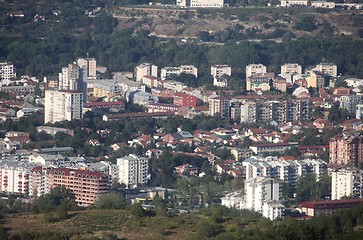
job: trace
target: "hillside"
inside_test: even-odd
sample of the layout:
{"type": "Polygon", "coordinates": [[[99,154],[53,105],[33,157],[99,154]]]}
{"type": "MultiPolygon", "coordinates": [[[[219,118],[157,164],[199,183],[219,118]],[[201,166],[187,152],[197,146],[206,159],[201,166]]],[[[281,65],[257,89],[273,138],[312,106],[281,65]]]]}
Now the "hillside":
{"type": "Polygon", "coordinates": [[[251,9],[196,10],[172,9],[144,8],[138,8],[122,7],[112,11],[114,17],[118,19],[118,29],[133,28],[135,32],[143,30],[150,32],[151,35],[163,38],[196,38],[200,37],[201,32],[206,32],[212,35],[222,35],[220,41],[229,40],[227,34],[239,35],[240,39],[278,38],[283,36],[286,32],[290,32],[294,37],[313,36],[327,37],[344,35],[356,38],[362,37],[359,32],[363,18],[362,12],[342,11],[330,11],[311,9],[251,9]]]}

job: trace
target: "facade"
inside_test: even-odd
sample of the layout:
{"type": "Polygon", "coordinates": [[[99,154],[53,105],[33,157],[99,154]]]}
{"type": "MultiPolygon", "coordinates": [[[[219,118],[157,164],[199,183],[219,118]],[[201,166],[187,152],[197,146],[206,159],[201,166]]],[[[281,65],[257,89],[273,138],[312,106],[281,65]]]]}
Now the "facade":
{"type": "Polygon", "coordinates": [[[218,97],[214,98],[211,98],[209,101],[209,115],[211,116],[215,116],[216,114],[220,114],[221,117],[225,118],[229,118],[230,103],[230,99],[227,97],[218,97]]]}
{"type": "Polygon", "coordinates": [[[123,157],[117,159],[118,177],[119,184],[120,183],[122,183],[129,187],[135,187],[140,184],[144,184],[147,183],[148,167],[148,159],[143,157],[139,157],[133,154],[129,154],[131,155],[123,157]]]}
{"type": "Polygon", "coordinates": [[[16,74],[14,65],[7,62],[3,62],[1,63],[0,64],[0,78],[1,82],[3,80],[9,81],[17,76],[16,75],[16,74]]]}
{"type": "Polygon", "coordinates": [[[83,71],[83,79],[95,79],[97,78],[96,71],[97,66],[96,59],[94,58],[80,58],[78,59],[77,60],[77,64],[83,71]]]}
{"type": "Polygon", "coordinates": [[[280,202],[281,196],[282,191],[281,186],[279,181],[271,178],[258,176],[254,178],[247,179],[245,182],[245,208],[261,213],[265,217],[272,219],[272,220],[282,216],[284,206],[270,206],[274,203],[275,204],[280,202]],[[273,210],[279,207],[280,211],[273,210]],[[269,202],[272,200],[274,202],[269,202]],[[265,203],[267,205],[264,207],[265,203]]]}
{"type": "Polygon", "coordinates": [[[266,66],[265,66],[262,64],[251,64],[247,66],[246,67],[246,80],[248,77],[255,76],[261,76],[267,72],[266,70],[266,66]]]}
{"type": "Polygon", "coordinates": [[[25,95],[29,94],[33,94],[35,91],[35,85],[24,85],[22,86],[4,86],[0,87],[0,92],[11,93],[15,93],[25,95]]]}
{"type": "Polygon", "coordinates": [[[336,167],[344,165],[356,166],[363,161],[362,154],[363,144],[362,137],[358,135],[354,135],[349,133],[342,133],[344,134],[339,134],[331,138],[329,144],[329,165],[336,167]]]}
{"type": "Polygon", "coordinates": [[[189,65],[182,65],[179,67],[166,67],[162,69],[161,70],[161,79],[164,80],[168,79],[170,75],[175,74],[175,75],[179,75],[183,73],[186,74],[190,74],[195,76],[196,78],[198,75],[198,70],[195,66],[189,65]]]}
{"type": "Polygon", "coordinates": [[[230,113],[230,118],[237,122],[240,122],[241,118],[241,109],[242,103],[238,102],[233,102],[232,104],[231,102],[230,113]]]}
{"type": "Polygon", "coordinates": [[[211,68],[211,74],[213,77],[214,78],[219,77],[224,75],[231,76],[231,67],[230,67],[227,65],[213,65],[211,68]]]}
{"type": "Polygon", "coordinates": [[[359,169],[340,169],[332,172],[332,194],[331,199],[334,200],[339,200],[343,198],[344,197],[348,197],[363,198],[363,171],[359,169]]]}
{"type": "Polygon", "coordinates": [[[256,102],[252,102],[248,101],[249,102],[244,102],[241,107],[241,122],[248,122],[246,123],[252,122],[256,122],[257,120],[257,104],[256,102]]]}
{"type": "Polygon", "coordinates": [[[71,121],[73,119],[82,119],[82,114],[83,96],[82,92],[69,90],[61,90],[57,91],[49,90],[45,90],[45,123],[53,123],[65,120],[71,121]]]}
{"type": "Polygon", "coordinates": [[[143,77],[147,75],[157,77],[158,75],[158,66],[154,65],[150,63],[144,63],[135,67],[134,74],[135,78],[137,82],[141,82],[143,77]]]}
{"type": "Polygon", "coordinates": [[[289,74],[291,75],[302,74],[302,66],[296,63],[285,63],[285,64],[281,66],[281,74],[289,74]]]}
{"type": "Polygon", "coordinates": [[[176,105],[184,107],[191,107],[195,108],[196,106],[196,102],[197,98],[194,96],[187,94],[178,92],[173,95],[173,101],[174,105],[176,105]]]}
{"type": "Polygon", "coordinates": [[[224,0],[176,0],[176,5],[182,7],[187,7],[204,8],[222,8],[224,5],[224,0]]]}

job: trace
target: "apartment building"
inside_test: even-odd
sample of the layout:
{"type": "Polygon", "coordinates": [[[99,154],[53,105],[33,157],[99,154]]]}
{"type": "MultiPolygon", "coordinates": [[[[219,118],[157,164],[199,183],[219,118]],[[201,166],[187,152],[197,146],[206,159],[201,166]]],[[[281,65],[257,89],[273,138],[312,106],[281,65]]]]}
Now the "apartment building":
{"type": "Polygon", "coordinates": [[[251,64],[247,66],[246,67],[246,80],[248,77],[255,76],[261,76],[267,72],[266,68],[267,67],[262,64],[251,64]]]}
{"type": "Polygon", "coordinates": [[[314,70],[310,70],[309,72],[308,70],[308,76],[306,78],[306,82],[307,80],[308,87],[319,88],[321,88],[325,86],[325,79],[324,74],[314,70]]]}
{"type": "Polygon", "coordinates": [[[247,102],[243,102],[241,108],[241,122],[251,123],[252,122],[256,122],[257,120],[257,104],[256,102],[246,101],[247,102]]]}
{"type": "Polygon", "coordinates": [[[268,157],[264,158],[260,157],[251,157],[246,159],[243,163],[243,167],[245,168],[246,179],[262,176],[280,180],[281,182],[288,183],[292,190],[292,191],[296,191],[296,183],[299,176],[303,176],[309,173],[314,173],[318,181],[323,174],[327,173],[327,163],[321,159],[317,159],[289,160],[278,161],[276,157],[268,157]]]}
{"type": "Polygon", "coordinates": [[[30,195],[33,196],[37,195],[38,196],[49,193],[52,188],[59,186],[64,187],[70,190],[74,193],[76,203],[80,206],[88,206],[94,204],[99,198],[101,194],[110,192],[111,188],[111,180],[109,175],[100,172],[63,168],[47,168],[37,167],[33,169],[30,177],[31,189],[30,195]]]}
{"type": "Polygon", "coordinates": [[[191,107],[195,108],[196,107],[196,103],[197,99],[196,97],[185,93],[178,92],[173,95],[173,103],[176,105],[186,107],[191,107]]]}
{"type": "Polygon", "coordinates": [[[61,73],[59,73],[59,80],[58,89],[61,90],[81,90],[83,89],[83,85],[82,72],[81,70],[76,63],[72,63],[74,64],[68,64],[68,66],[67,67],[63,67],[61,73]]]}
{"type": "Polygon", "coordinates": [[[214,77],[213,82],[213,86],[224,88],[226,88],[228,85],[228,79],[224,76],[216,76],[218,77],[214,77]]]}
{"type": "Polygon", "coordinates": [[[17,76],[16,75],[16,74],[14,65],[10,63],[6,62],[2,62],[1,64],[0,62],[0,80],[2,81],[4,80],[9,81],[17,76]]]}
{"type": "Polygon", "coordinates": [[[189,65],[182,65],[179,67],[166,67],[162,69],[161,70],[161,79],[164,80],[168,79],[170,75],[179,75],[183,73],[186,74],[190,74],[195,76],[196,78],[198,75],[198,70],[195,66],[189,65]]]}
{"type": "Polygon", "coordinates": [[[122,183],[129,187],[135,187],[141,184],[143,184],[147,183],[148,169],[148,159],[146,158],[137,156],[133,154],[129,154],[131,155],[123,157],[117,159],[118,177],[119,184],[120,183],[122,183]]]}
{"type": "Polygon", "coordinates": [[[281,74],[289,74],[291,75],[302,74],[302,66],[296,63],[285,63],[285,64],[281,66],[281,74]]]}
{"type": "Polygon", "coordinates": [[[277,218],[282,218],[283,214],[285,208],[280,202],[282,190],[282,186],[279,181],[271,178],[259,176],[245,180],[245,208],[261,213],[263,216],[273,220],[277,218]]]}
{"type": "Polygon", "coordinates": [[[261,89],[261,91],[270,91],[270,81],[272,81],[272,79],[270,76],[262,75],[254,75],[246,78],[246,90],[249,91],[254,91],[257,89],[261,89]]]}
{"type": "Polygon", "coordinates": [[[220,114],[221,117],[225,118],[229,118],[230,104],[230,99],[227,97],[214,97],[216,98],[211,98],[209,101],[209,115],[211,116],[215,116],[216,114],[220,114]]]}
{"type": "Polygon", "coordinates": [[[299,6],[308,6],[309,2],[308,0],[280,0],[280,3],[281,7],[299,6]]]}
{"type": "Polygon", "coordinates": [[[224,75],[231,76],[231,67],[227,65],[213,65],[211,68],[211,74],[213,77],[214,78],[219,77],[224,75]]]}
{"type": "Polygon", "coordinates": [[[176,0],[176,5],[182,7],[187,7],[204,8],[222,8],[224,5],[224,0],[176,0]]]}
{"type": "Polygon", "coordinates": [[[313,70],[317,71],[321,73],[329,75],[335,77],[337,76],[337,65],[332,63],[321,63],[317,65],[316,66],[313,70]]]}
{"type": "Polygon", "coordinates": [[[362,136],[357,135],[350,133],[342,133],[344,134],[339,134],[331,138],[329,144],[329,164],[334,167],[338,167],[343,165],[356,166],[363,161],[362,152],[363,147],[363,143],[362,136]]]}
{"type": "Polygon", "coordinates": [[[331,200],[339,200],[345,197],[363,198],[363,170],[357,169],[336,169],[331,173],[332,183],[332,189],[331,200]]]}
{"type": "Polygon", "coordinates": [[[241,122],[271,121],[275,121],[279,123],[296,122],[301,122],[305,121],[309,119],[309,103],[308,99],[295,99],[297,100],[273,101],[257,101],[255,102],[247,101],[242,104],[241,111],[241,122]]]}
{"type": "Polygon", "coordinates": [[[122,90],[120,86],[114,81],[103,80],[99,80],[93,84],[93,96],[98,98],[105,97],[106,97],[106,100],[108,100],[108,98],[118,95],[120,95],[122,90]]]}
{"type": "Polygon", "coordinates": [[[96,71],[97,67],[97,63],[95,58],[78,58],[76,62],[77,62],[77,64],[83,71],[83,79],[95,79],[97,78],[96,71]]]}
{"type": "Polygon", "coordinates": [[[20,163],[14,160],[13,161],[9,160],[4,160],[0,162],[0,191],[5,193],[12,194],[20,194],[27,195],[29,191],[29,178],[30,170],[29,168],[30,164],[20,163]]]}
{"type": "Polygon", "coordinates": [[[230,111],[230,118],[237,122],[240,122],[241,118],[241,109],[242,103],[240,102],[233,102],[232,104],[231,102],[230,111]]]}
{"type": "Polygon", "coordinates": [[[65,120],[71,121],[73,119],[81,119],[82,117],[83,93],[78,91],[68,90],[61,90],[57,91],[49,90],[45,90],[45,123],[52,123],[59,122],[65,120]]]}
{"type": "Polygon", "coordinates": [[[340,96],[339,99],[340,107],[347,110],[350,114],[355,114],[357,111],[357,106],[363,104],[363,95],[349,95],[347,96],[340,96]]]}
{"type": "Polygon", "coordinates": [[[134,76],[137,82],[141,82],[143,77],[147,75],[157,77],[158,75],[158,66],[154,65],[150,63],[143,63],[135,67],[134,72],[134,76]]]}

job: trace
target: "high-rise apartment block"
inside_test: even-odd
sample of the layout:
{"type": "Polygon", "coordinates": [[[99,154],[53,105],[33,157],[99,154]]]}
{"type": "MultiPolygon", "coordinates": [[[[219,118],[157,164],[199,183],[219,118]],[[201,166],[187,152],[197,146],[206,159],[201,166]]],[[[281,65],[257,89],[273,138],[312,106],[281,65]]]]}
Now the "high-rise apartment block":
{"type": "Polygon", "coordinates": [[[230,99],[227,97],[214,97],[216,98],[211,98],[209,101],[209,112],[210,116],[214,116],[217,114],[224,118],[229,118],[230,108],[230,99]]]}
{"type": "Polygon", "coordinates": [[[224,0],[176,0],[176,5],[182,7],[187,7],[204,8],[222,8],[224,5],[224,0]]]}
{"type": "Polygon", "coordinates": [[[45,123],[53,123],[65,120],[71,121],[73,119],[82,119],[83,93],[78,91],[68,90],[45,90],[45,123]]]}
{"type": "Polygon", "coordinates": [[[94,58],[81,58],[77,59],[77,66],[83,70],[82,73],[83,80],[91,79],[95,79],[97,78],[96,71],[97,66],[96,59],[94,58]]]}
{"type": "Polygon", "coordinates": [[[119,184],[120,183],[122,183],[129,187],[135,187],[138,185],[147,183],[148,167],[148,159],[143,157],[139,157],[133,154],[129,154],[131,155],[123,157],[117,159],[118,177],[119,184]]]}
{"type": "Polygon", "coordinates": [[[62,72],[60,73],[59,74],[59,80],[58,89],[61,90],[77,90],[82,91],[83,87],[82,71],[78,66],[78,65],[74,63],[72,64],[68,64],[68,66],[62,68],[62,72]]]}
{"type": "Polygon", "coordinates": [[[363,171],[359,169],[337,169],[339,170],[334,170],[332,173],[332,194],[331,199],[333,200],[337,200],[341,199],[345,197],[350,197],[363,198],[363,171]]]}
{"type": "Polygon", "coordinates": [[[3,62],[1,63],[0,64],[0,80],[7,80],[7,81],[11,80],[11,79],[16,77],[16,74],[14,65],[7,62],[3,62]]]}
{"type": "Polygon", "coordinates": [[[309,103],[307,99],[298,99],[296,100],[274,101],[258,101],[254,102],[248,101],[244,102],[241,107],[241,122],[271,121],[275,121],[279,123],[296,122],[301,122],[305,121],[309,119],[309,103]]]}
{"type": "Polygon", "coordinates": [[[198,75],[198,70],[195,66],[189,65],[182,65],[179,67],[166,67],[162,69],[161,70],[161,75],[160,75],[162,80],[168,79],[170,75],[175,74],[175,75],[179,75],[183,73],[186,74],[190,74],[195,76],[196,78],[198,75]]]}
{"type": "Polygon", "coordinates": [[[135,67],[134,71],[134,75],[137,82],[141,82],[144,76],[149,75],[147,76],[152,76],[157,77],[158,75],[158,66],[154,65],[150,63],[144,63],[135,67]]]}
{"type": "Polygon", "coordinates": [[[348,133],[342,133],[344,134],[339,134],[331,138],[329,144],[329,164],[333,167],[338,167],[343,165],[356,166],[363,161],[363,140],[362,136],[356,134],[348,133]]]}
{"type": "Polygon", "coordinates": [[[281,74],[289,74],[291,75],[302,74],[302,66],[296,63],[287,63],[281,66],[281,74]]]}
{"type": "Polygon", "coordinates": [[[245,208],[261,213],[265,217],[270,218],[271,220],[282,217],[284,212],[285,208],[280,202],[282,193],[282,186],[279,181],[271,178],[259,176],[245,180],[245,208]]]}

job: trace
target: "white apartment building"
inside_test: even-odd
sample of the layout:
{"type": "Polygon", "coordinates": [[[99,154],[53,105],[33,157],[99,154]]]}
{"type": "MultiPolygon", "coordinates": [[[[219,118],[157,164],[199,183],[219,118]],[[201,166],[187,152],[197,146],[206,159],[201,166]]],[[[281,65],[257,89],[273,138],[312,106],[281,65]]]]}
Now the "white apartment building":
{"type": "Polygon", "coordinates": [[[311,70],[316,71],[317,71],[321,73],[327,74],[332,76],[335,77],[337,76],[337,65],[336,65],[332,63],[320,63],[313,69],[311,70]]]}
{"type": "Polygon", "coordinates": [[[204,8],[222,8],[224,5],[224,0],[176,0],[176,5],[182,7],[187,7],[204,8]]]}
{"type": "Polygon", "coordinates": [[[3,80],[10,81],[11,79],[16,77],[15,69],[14,65],[7,62],[4,62],[0,63],[0,80],[3,80]]]}
{"type": "Polygon", "coordinates": [[[0,190],[1,192],[27,195],[29,190],[29,178],[30,170],[25,166],[22,165],[24,164],[19,164],[19,162],[13,161],[8,161],[4,162],[1,162],[0,169],[0,179],[1,183],[0,186],[0,190]]]}
{"type": "Polygon", "coordinates": [[[280,3],[281,7],[300,6],[308,6],[308,0],[281,0],[280,3]]]}
{"type": "Polygon", "coordinates": [[[284,214],[286,207],[278,201],[274,200],[271,200],[264,202],[263,205],[262,215],[267,218],[271,220],[273,220],[277,218],[282,218],[282,217],[284,214]]]}
{"type": "Polygon", "coordinates": [[[147,75],[157,77],[158,75],[158,66],[154,65],[150,63],[143,63],[135,67],[134,71],[134,75],[137,82],[141,82],[143,77],[147,75]]]}
{"type": "Polygon", "coordinates": [[[65,120],[71,121],[73,119],[82,119],[83,93],[79,91],[67,90],[61,90],[57,91],[51,90],[45,90],[45,123],[53,123],[65,120]]]}
{"type": "Polygon", "coordinates": [[[358,169],[338,169],[340,170],[333,171],[332,174],[332,190],[331,199],[334,200],[338,200],[343,198],[344,197],[354,197],[363,198],[363,171],[358,169]]]}
{"type": "Polygon", "coordinates": [[[166,67],[162,69],[161,70],[161,79],[164,80],[168,78],[171,74],[179,75],[183,73],[186,74],[190,74],[195,76],[196,78],[198,75],[198,70],[195,66],[189,65],[182,65],[179,67],[166,67]]]}
{"type": "Polygon", "coordinates": [[[275,201],[274,204],[279,203],[281,196],[281,186],[278,180],[275,180],[271,178],[259,176],[245,180],[245,208],[261,213],[264,217],[272,219],[272,220],[282,216],[283,209],[284,209],[283,205],[280,206],[281,210],[279,211],[273,210],[279,206],[272,206],[270,201],[273,200],[275,201]],[[270,204],[270,206],[263,206],[266,204],[270,204]]]}
{"type": "Polygon", "coordinates": [[[214,78],[225,75],[231,76],[231,67],[227,65],[213,65],[211,68],[211,74],[213,77],[214,78]]]}
{"type": "Polygon", "coordinates": [[[247,78],[247,77],[256,76],[261,76],[267,72],[266,66],[265,66],[262,64],[251,64],[247,66],[246,67],[246,80],[247,78]]]}
{"type": "Polygon", "coordinates": [[[363,86],[363,79],[353,78],[348,78],[346,79],[345,80],[345,81],[349,87],[357,88],[358,87],[363,86]]]}
{"type": "Polygon", "coordinates": [[[78,58],[77,60],[77,64],[82,70],[83,68],[83,79],[95,79],[97,78],[96,71],[97,66],[96,59],[94,58],[78,58]]]}
{"type": "Polygon", "coordinates": [[[281,66],[281,74],[289,74],[291,75],[302,74],[302,66],[296,63],[285,63],[285,64],[281,66]]]}
{"type": "Polygon", "coordinates": [[[129,154],[131,155],[123,157],[117,159],[118,177],[118,178],[119,183],[122,183],[129,187],[135,187],[140,184],[144,184],[147,182],[148,168],[148,159],[143,157],[139,157],[133,154],[129,154]]]}

